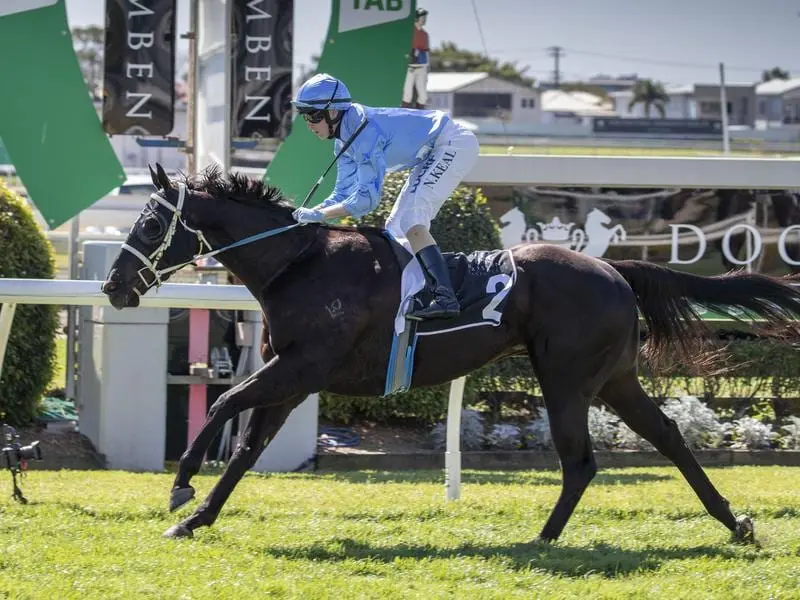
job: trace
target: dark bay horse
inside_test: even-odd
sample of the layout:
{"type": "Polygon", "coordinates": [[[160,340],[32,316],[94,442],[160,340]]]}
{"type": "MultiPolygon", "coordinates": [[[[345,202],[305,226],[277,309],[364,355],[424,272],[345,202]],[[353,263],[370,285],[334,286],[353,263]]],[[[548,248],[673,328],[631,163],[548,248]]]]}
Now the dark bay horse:
{"type": "MultiPolygon", "coordinates": [[[[294,206],[280,197],[279,191],[238,175],[225,176],[213,168],[197,178],[171,182],[159,164],[152,175],[157,191],[136,221],[102,288],[115,308],[137,307],[140,296],[204,249],[223,247],[267,230],[277,234],[222,251],[218,259],[237,276],[260,303],[269,332],[261,349],[265,365],[242,383],[221,395],[210,409],[205,424],[181,458],[171,493],[170,510],[174,510],[195,496],[189,480],[198,473],[210,443],[226,421],[246,409],[255,409],[227,468],[204,502],[188,517],[164,533],[171,537],[191,536],[196,528],[213,524],[231,492],[293,410],[307,395],[326,389],[337,394],[378,396],[383,393],[395,317],[400,300],[401,267],[392,244],[380,229],[321,225],[296,225],[290,215],[294,206]]],[[[691,303],[695,301],[715,311],[734,306],[774,329],[787,329],[800,313],[800,293],[784,281],[762,275],[741,273],[712,277],[693,276],[641,261],[603,261],[553,245],[522,243],[510,249],[518,270],[500,324],[419,338],[412,387],[441,384],[467,374],[490,361],[510,355],[527,355],[542,389],[563,478],[561,494],[540,533],[541,540],[557,540],[597,470],[587,423],[591,399],[601,397],[630,427],[676,464],[709,513],[742,540],[753,539],[753,526],[748,516],[736,517],[695,459],[677,427],[642,390],[636,376],[640,339],[637,306],[650,333],[644,351],[651,359],[666,354],[688,361],[704,328],[691,303]]]]}

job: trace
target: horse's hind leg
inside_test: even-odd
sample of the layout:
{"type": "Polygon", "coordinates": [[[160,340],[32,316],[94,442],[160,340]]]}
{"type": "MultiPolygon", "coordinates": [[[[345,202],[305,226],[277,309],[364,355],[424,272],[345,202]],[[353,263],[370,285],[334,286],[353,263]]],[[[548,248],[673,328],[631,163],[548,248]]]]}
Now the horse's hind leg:
{"type": "Polygon", "coordinates": [[[668,458],[676,465],[710,514],[721,522],[739,538],[745,541],[753,541],[753,526],[749,518],[744,516],[737,519],[730,510],[728,501],[717,491],[687,445],[675,422],[667,417],[644,391],[633,369],[628,372],[606,383],[599,393],[600,398],[614,409],[619,416],[632,430],[648,441],[663,455],[668,458]]]}
{"type": "Polygon", "coordinates": [[[597,473],[597,469],[588,428],[588,410],[591,398],[575,390],[571,384],[551,384],[549,378],[539,376],[549,421],[552,440],[558,454],[562,471],[562,491],[549,517],[540,534],[541,539],[552,541],[557,539],[574,511],[588,485],[597,473]]]}
{"type": "MultiPolygon", "coordinates": [[[[189,517],[180,523],[169,528],[165,533],[165,537],[191,537],[193,530],[199,527],[212,525],[224,504],[242,477],[255,463],[265,448],[268,441],[276,435],[290,413],[293,402],[267,407],[258,407],[253,410],[240,442],[233,454],[223,474],[206,499],[189,517]]],[[[193,488],[180,488],[190,490],[193,496],[193,488]]],[[[191,499],[191,494],[186,500],[191,499]]]]}

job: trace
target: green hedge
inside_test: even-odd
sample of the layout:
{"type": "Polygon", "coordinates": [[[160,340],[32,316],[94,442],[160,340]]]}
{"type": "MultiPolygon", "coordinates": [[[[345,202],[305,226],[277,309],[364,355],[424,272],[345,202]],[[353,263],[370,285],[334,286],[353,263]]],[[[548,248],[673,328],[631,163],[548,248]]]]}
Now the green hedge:
{"type": "MultiPolygon", "coordinates": [[[[486,198],[479,189],[460,184],[445,203],[431,225],[431,233],[443,251],[471,252],[477,250],[502,248],[499,227],[495,218],[491,215],[486,198]]],[[[355,417],[384,421],[394,418],[412,418],[427,422],[435,422],[445,413],[450,384],[436,387],[412,390],[406,393],[393,394],[385,398],[375,397],[349,397],[323,392],[320,396],[320,414],[325,418],[344,423],[351,422],[355,417]]],[[[385,177],[381,203],[376,210],[358,220],[344,219],[342,223],[383,226],[407,177],[405,173],[394,173],[385,177]]],[[[465,394],[465,403],[474,402],[477,398],[473,378],[468,378],[468,385],[465,394]]]]}
{"type": "MultiPolygon", "coordinates": [[[[688,394],[697,396],[716,409],[755,407],[763,399],[771,399],[775,411],[785,416],[791,414],[800,416],[800,405],[782,400],[800,398],[800,348],[769,341],[741,341],[730,344],[727,349],[733,364],[738,365],[732,373],[708,377],[695,377],[679,371],[663,377],[653,377],[641,372],[640,379],[646,391],[657,401],[688,394]],[[731,404],[728,398],[740,398],[739,402],[731,404]]],[[[541,393],[527,357],[513,357],[488,364],[470,374],[466,379],[464,405],[498,416],[530,411],[534,404],[540,404],[541,393]]],[[[441,386],[411,391],[405,394],[394,394],[385,398],[351,398],[322,393],[321,398],[321,415],[336,422],[349,423],[357,419],[367,419],[385,423],[397,419],[411,419],[426,424],[434,424],[445,418],[447,410],[449,383],[441,386]]]]}
{"type": "MultiPolygon", "coordinates": [[[[31,422],[36,413],[38,405],[53,375],[56,363],[56,335],[58,326],[57,307],[53,305],[17,305],[5,357],[0,384],[0,419],[15,426],[22,426],[31,422]]],[[[24,200],[9,190],[0,179],[0,277],[47,279],[55,277],[55,262],[53,248],[36,222],[33,213],[24,200]]]]}
{"type": "MultiPolygon", "coordinates": [[[[450,197],[443,205],[438,214],[431,224],[431,233],[443,251],[471,252],[477,250],[501,248],[500,232],[496,219],[491,215],[486,198],[478,188],[460,184],[454,191],[450,197]]],[[[405,173],[393,173],[385,177],[382,193],[382,201],[374,211],[359,219],[346,218],[341,221],[349,225],[359,224],[383,227],[407,177],[405,173]]]]}

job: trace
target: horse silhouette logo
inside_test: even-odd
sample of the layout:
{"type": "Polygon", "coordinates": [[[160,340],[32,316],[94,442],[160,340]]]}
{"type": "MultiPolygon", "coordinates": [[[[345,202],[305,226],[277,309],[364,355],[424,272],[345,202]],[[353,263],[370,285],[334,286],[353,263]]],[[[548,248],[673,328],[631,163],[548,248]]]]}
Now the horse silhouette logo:
{"type": "Polygon", "coordinates": [[[526,223],[525,215],[519,208],[515,207],[507,212],[500,216],[499,220],[503,226],[500,231],[501,240],[504,248],[508,248],[514,245],[525,241],[526,223]]]}
{"type": "Polygon", "coordinates": [[[588,213],[584,227],[587,240],[586,244],[580,251],[588,255],[599,258],[603,256],[611,243],[618,243],[626,240],[627,236],[624,228],[619,224],[612,227],[606,227],[612,220],[606,214],[595,208],[588,213]]]}
{"type": "Polygon", "coordinates": [[[564,246],[591,256],[599,258],[603,256],[611,243],[618,243],[626,240],[626,230],[619,224],[609,227],[612,218],[594,207],[587,215],[584,228],[574,228],[574,223],[563,223],[557,215],[549,223],[538,222],[537,227],[526,229],[525,216],[521,210],[515,207],[501,216],[499,221],[505,226],[501,228],[501,238],[505,248],[524,241],[530,241],[554,244],[564,246]]]}

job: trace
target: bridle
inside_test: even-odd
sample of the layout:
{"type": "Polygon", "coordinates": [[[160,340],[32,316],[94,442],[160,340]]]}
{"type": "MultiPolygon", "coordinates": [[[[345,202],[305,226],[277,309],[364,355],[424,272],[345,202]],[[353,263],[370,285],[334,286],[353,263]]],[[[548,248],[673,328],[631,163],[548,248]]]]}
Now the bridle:
{"type": "Polygon", "coordinates": [[[178,183],[178,203],[174,205],[168,201],[159,193],[154,193],[149,197],[171,211],[172,217],[161,242],[150,255],[146,256],[140,251],[126,242],[122,244],[122,249],[128,251],[138,258],[143,265],[136,273],[145,285],[145,291],[141,292],[134,286],[134,291],[141,296],[154,286],[158,288],[164,281],[162,277],[194,262],[196,257],[188,262],[176,265],[159,270],[157,267],[163,255],[169,247],[179,224],[188,232],[194,234],[198,241],[198,253],[202,252],[204,246],[211,248],[201,230],[190,228],[183,219],[182,211],[186,194],[186,186],[182,183],[178,183]],[[148,271],[154,277],[149,283],[144,275],[148,271]]]}
{"type": "Polygon", "coordinates": [[[244,245],[251,242],[284,232],[302,224],[295,223],[253,235],[223,247],[215,250],[207,240],[202,231],[188,226],[183,217],[182,213],[187,189],[185,183],[178,183],[178,199],[175,205],[166,200],[159,192],[151,194],[151,198],[172,212],[172,217],[162,240],[158,247],[147,256],[126,242],[122,244],[122,249],[128,251],[138,258],[143,265],[136,273],[145,286],[145,290],[140,292],[134,285],[134,292],[141,296],[153,287],[158,288],[165,281],[162,277],[204,258],[208,258],[230,249],[244,245]],[[162,269],[157,268],[159,262],[170,245],[179,224],[188,232],[195,235],[198,243],[198,254],[194,255],[191,260],[162,269]],[[145,271],[153,275],[153,279],[148,282],[144,275],[145,271]],[[204,247],[209,248],[210,252],[202,253],[204,247]]]}

